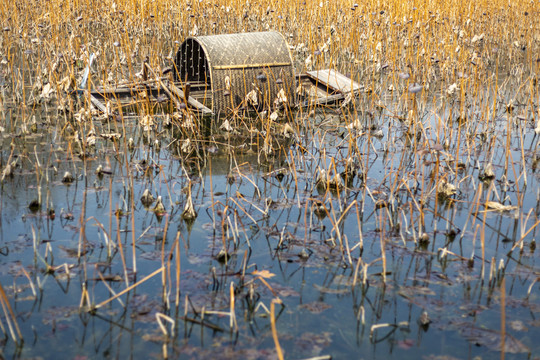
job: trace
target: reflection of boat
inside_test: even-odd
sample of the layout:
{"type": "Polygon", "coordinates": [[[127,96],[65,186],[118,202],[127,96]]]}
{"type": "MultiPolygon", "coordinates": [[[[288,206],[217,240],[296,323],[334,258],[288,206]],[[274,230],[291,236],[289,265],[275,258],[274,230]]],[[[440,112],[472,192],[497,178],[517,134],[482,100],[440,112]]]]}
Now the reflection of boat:
{"type": "Polygon", "coordinates": [[[291,139],[281,137],[273,139],[272,147],[276,150],[267,156],[264,155],[256,141],[250,142],[249,138],[239,135],[236,136],[227,143],[222,143],[218,145],[213,141],[207,142],[203,140],[193,145],[191,151],[187,153],[183,147],[182,141],[177,141],[171,144],[168,148],[171,154],[178,159],[182,159],[187,166],[193,165],[193,172],[197,174],[200,167],[206,167],[208,171],[208,162],[212,161],[212,175],[228,175],[237,165],[244,169],[246,168],[256,169],[268,167],[268,169],[273,169],[286,166],[286,151],[292,143],[291,139]]]}
{"type": "Polygon", "coordinates": [[[134,101],[141,100],[159,102],[172,101],[176,107],[187,108],[199,114],[220,117],[252,111],[257,111],[315,106],[344,100],[360,90],[360,85],[344,75],[332,69],[309,71],[304,74],[295,75],[289,46],[282,35],[276,32],[262,32],[189,37],[180,45],[173,68],[159,73],[145,62],[141,74],[141,81],[115,89],[98,88],[91,92],[93,104],[103,111],[107,111],[104,102],[121,100],[134,101]]]}

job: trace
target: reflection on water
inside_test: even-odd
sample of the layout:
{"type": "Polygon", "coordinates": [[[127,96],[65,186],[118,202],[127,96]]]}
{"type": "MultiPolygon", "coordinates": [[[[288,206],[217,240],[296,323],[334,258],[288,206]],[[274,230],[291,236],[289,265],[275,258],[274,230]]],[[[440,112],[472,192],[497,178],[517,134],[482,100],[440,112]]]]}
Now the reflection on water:
{"type": "Polygon", "coordinates": [[[151,132],[144,132],[136,117],[92,122],[92,126],[82,126],[38,108],[27,128],[21,130],[14,106],[6,110],[1,157],[2,171],[10,164],[12,171],[1,182],[0,277],[25,341],[18,345],[5,338],[2,349],[5,356],[82,358],[103,357],[277,358],[272,326],[286,358],[333,357],[438,359],[492,357],[503,348],[508,358],[529,358],[540,350],[533,340],[538,334],[538,253],[535,249],[538,219],[536,157],[537,137],[529,124],[500,108],[488,124],[475,109],[459,114],[452,105],[431,104],[412,121],[388,109],[353,113],[354,122],[330,109],[325,113],[299,114],[296,138],[277,137],[270,144],[264,131],[223,136],[213,141],[186,139],[162,125],[160,116],[151,132]],[[162,200],[164,211],[155,211],[155,201],[145,207],[140,200],[145,189],[162,200]],[[193,220],[183,215],[190,196],[197,215],[193,220]],[[71,184],[61,181],[67,170],[75,177],[71,184]],[[104,136],[119,132],[123,137],[104,136]]]}

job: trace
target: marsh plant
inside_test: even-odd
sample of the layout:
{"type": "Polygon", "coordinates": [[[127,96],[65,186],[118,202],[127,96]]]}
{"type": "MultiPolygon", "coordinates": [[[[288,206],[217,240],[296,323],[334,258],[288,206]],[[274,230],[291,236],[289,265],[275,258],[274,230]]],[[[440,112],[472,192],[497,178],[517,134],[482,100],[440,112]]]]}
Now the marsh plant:
{"type": "MultiPolygon", "coordinates": [[[[538,270],[536,244],[540,212],[538,182],[540,119],[540,40],[539,3],[534,1],[250,1],[17,1],[0,2],[0,292],[1,357],[85,357],[302,358],[401,357],[436,359],[488,357],[538,358],[538,270]],[[288,42],[297,74],[314,69],[335,69],[361,85],[340,104],[299,106],[282,94],[266,108],[211,120],[185,105],[171,85],[177,47],[189,36],[270,30],[282,32],[288,42]],[[113,93],[114,100],[98,103],[89,94],[96,91],[113,93]],[[129,97],[115,99],[123,90],[129,97]]],[[[258,101],[258,92],[246,94],[246,107],[258,101]]],[[[309,90],[297,85],[295,97],[302,100],[309,90]]]]}

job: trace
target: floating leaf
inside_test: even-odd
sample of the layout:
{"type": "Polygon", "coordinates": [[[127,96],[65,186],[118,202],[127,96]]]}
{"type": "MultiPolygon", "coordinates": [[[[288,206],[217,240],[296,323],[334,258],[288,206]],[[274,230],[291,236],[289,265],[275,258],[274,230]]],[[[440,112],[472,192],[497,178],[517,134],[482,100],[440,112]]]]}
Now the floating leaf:
{"type": "Polygon", "coordinates": [[[427,287],[419,286],[411,286],[407,287],[403,286],[405,287],[400,287],[398,294],[406,298],[412,298],[416,296],[433,296],[437,294],[431,289],[427,287]]]}
{"type": "Polygon", "coordinates": [[[317,314],[319,314],[326,310],[331,308],[332,306],[328,304],[323,302],[322,302],[317,301],[309,303],[300,305],[299,308],[308,310],[312,313],[317,314]]]}
{"type": "Polygon", "coordinates": [[[410,339],[401,340],[397,342],[398,347],[405,350],[411,349],[415,345],[415,341],[416,340],[408,338],[410,339]]]}
{"type": "Polygon", "coordinates": [[[42,322],[47,325],[53,325],[57,322],[62,321],[70,321],[74,315],[79,314],[79,308],[75,306],[71,306],[61,307],[51,306],[50,308],[46,309],[43,317],[42,322]]]}
{"type": "Polygon", "coordinates": [[[84,249],[80,250],[77,248],[69,248],[62,245],[58,245],[58,248],[65,252],[66,256],[72,258],[78,258],[80,253],[80,256],[82,256],[88,253],[89,249],[84,249]]]}
{"type": "Polygon", "coordinates": [[[331,345],[332,341],[332,332],[326,332],[318,333],[306,332],[308,333],[303,333],[300,337],[296,339],[295,343],[295,347],[301,350],[310,352],[310,355],[315,356],[319,355],[323,349],[331,345]]]}
{"type": "Polygon", "coordinates": [[[319,291],[323,293],[336,294],[345,294],[350,293],[350,289],[349,288],[335,289],[318,285],[317,284],[313,284],[313,287],[319,291]]]}
{"type": "Polygon", "coordinates": [[[148,323],[152,323],[156,321],[155,313],[162,310],[161,303],[153,299],[149,299],[147,294],[142,295],[135,295],[129,302],[129,306],[132,310],[131,317],[132,320],[148,323]]]}
{"type": "Polygon", "coordinates": [[[162,253],[160,250],[155,250],[157,251],[153,251],[142,253],[138,257],[147,260],[154,261],[159,260],[161,259],[163,254],[162,253]]]}
{"type": "Polygon", "coordinates": [[[273,288],[274,290],[280,298],[284,297],[288,297],[292,296],[296,297],[300,296],[300,294],[290,286],[285,286],[277,284],[275,284],[273,288]]]}
{"type": "MultiPolygon", "coordinates": [[[[492,350],[501,351],[502,336],[500,332],[494,330],[475,327],[468,323],[458,324],[459,329],[459,333],[469,341],[481,346],[485,346],[492,350]]],[[[526,353],[530,352],[529,348],[521,342],[509,334],[505,334],[503,351],[507,353],[526,353]]]]}

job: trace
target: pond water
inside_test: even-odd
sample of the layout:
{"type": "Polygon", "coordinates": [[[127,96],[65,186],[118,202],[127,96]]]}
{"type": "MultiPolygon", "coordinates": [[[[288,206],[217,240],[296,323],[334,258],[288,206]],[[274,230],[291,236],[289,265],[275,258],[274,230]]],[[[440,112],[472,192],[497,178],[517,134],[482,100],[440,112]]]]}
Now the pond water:
{"type": "Polygon", "coordinates": [[[537,157],[538,136],[534,130],[534,116],[538,103],[506,109],[507,98],[476,97],[474,106],[464,105],[465,99],[435,101],[403,111],[399,99],[389,94],[371,111],[365,111],[371,98],[364,94],[349,109],[330,108],[292,114],[292,135],[269,134],[259,127],[202,139],[191,139],[178,135],[178,126],[166,127],[161,115],[154,117],[155,124],[145,131],[137,115],[83,123],[57,112],[53,103],[32,108],[5,103],[2,124],[0,215],[0,280],[23,337],[17,344],[10,338],[5,309],[1,320],[7,336],[1,341],[4,358],[227,358],[276,359],[278,347],[287,359],[315,358],[486,359],[504,354],[507,359],[530,359],[540,356],[540,345],[533,340],[540,335],[539,262],[535,244],[539,219],[537,157]],[[163,203],[164,211],[153,211],[155,202],[145,207],[140,199],[146,189],[163,203]],[[190,219],[183,211],[191,200],[197,217],[190,219]],[[322,169],[330,180],[316,182],[322,169]],[[334,175],[344,172],[344,178],[334,183],[334,175]],[[11,175],[4,170],[12,163],[11,175]]]}

